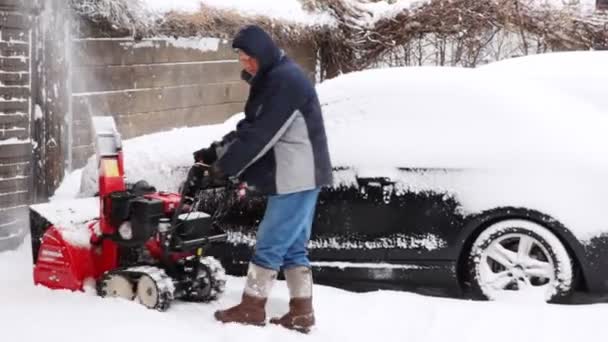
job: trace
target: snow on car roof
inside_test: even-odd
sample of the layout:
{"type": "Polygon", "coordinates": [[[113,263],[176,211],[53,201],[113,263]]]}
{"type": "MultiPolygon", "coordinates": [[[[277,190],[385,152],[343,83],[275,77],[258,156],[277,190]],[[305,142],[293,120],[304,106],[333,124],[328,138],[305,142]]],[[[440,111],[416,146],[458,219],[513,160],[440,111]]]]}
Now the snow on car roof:
{"type": "Polygon", "coordinates": [[[585,102],[608,114],[608,98],[605,94],[606,85],[608,78],[608,51],[574,51],[572,52],[559,52],[513,58],[489,64],[479,68],[479,72],[492,73],[499,75],[507,74],[512,77],[516,77],[537,82],[546,87],[558,89],[571,96],[575,96],[585,102]]]}
{"type": "Polygon", "coordinates": [[[499,69],[512,71],[521,74],[525,73],[535,75],[553,75],[558,74],[563,75],[590,76],[599,77],[608,75],[608,51],[569,51],[567,52],[555,52],[511,58],[491,63],[480,67],[480,70],[484,70],[499,69]]]}
{"type": "Polygon", "coordinates": [[[324,112],[334,164],[353,166],[377,166],[471,168],[592,165],[606,166],[605,156],[608,151],[608,140],[605,133],[608,129],[608,117],[584,102],[566,95],[548,91],[529,82],[519,82],[517,78],[480,73],[470,69],[430,67],[412,67],[369,70],[345,75],[321,84],[318,89],[324,112]]]}

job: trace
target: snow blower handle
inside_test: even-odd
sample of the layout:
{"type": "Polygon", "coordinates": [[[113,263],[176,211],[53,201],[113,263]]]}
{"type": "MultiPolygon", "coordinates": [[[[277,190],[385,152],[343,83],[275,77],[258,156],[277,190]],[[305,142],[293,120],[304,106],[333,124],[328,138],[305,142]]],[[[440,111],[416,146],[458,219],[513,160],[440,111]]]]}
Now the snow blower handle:
{"type": "Polygon", "coordinates": [[[182,195],[188,197],[194,197],[198,191],[214,188],[223,187],[227,185],[225,180],[219,179],[212,174],[211,166],[202,162],[196,162],[191,168],[188,173],[183,189],[182,195]]]}

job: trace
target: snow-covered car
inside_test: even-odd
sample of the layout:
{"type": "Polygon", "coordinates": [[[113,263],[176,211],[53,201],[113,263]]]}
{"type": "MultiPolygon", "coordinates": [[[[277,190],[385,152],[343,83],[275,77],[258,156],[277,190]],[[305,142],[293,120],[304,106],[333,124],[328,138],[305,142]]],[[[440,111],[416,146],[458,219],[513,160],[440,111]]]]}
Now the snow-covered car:
{"type": "MultiPolygon", "coordinates": [[[[543,300],[556,301],[568,297],[576,288],[591,292],[608,292],[608,224],[606,220],[608,180],[605,176],[608,169],[608,116],[586,102],[512,77],[497,78],[474,70],[424,67],[372,70],[344,75],[319,85],[318,90],[323,108],[334,169],[334,185],[321,192],[309,248],[317,281],[348,285],[358,282],[397,285],[407,288],[446,288],[459,292],[469,288],[476,296],[492,299],[525,294],[543,300]]],[[[237,115],[222,125],[181,129],[125,141],[126,173],[132,180],[144,179],[162,189],[175,190],[193,161],[191,152],[209,143],[234,127],[242,115],[237,115]]],[[[230,242],[213,251],[233,273],[244,269],[255,241],[255,228],[262,216],[265,203],[262,196],[251,194],[233,207],[223,221],[230,242]]],[[[95,192],[95,165],[92,160],[82,173],[81,194],[90,195],[95,192]]],[[[212,210],[220,197],[211,192],[205,210],[212,210]]]]}

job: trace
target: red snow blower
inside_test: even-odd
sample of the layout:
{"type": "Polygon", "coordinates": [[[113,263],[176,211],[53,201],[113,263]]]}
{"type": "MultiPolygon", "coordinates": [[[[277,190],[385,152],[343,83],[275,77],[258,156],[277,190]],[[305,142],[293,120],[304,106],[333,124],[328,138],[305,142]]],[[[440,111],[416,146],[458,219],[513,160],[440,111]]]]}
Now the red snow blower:
{"type": "Polygon", "coordinates": [[[212,301],[223,293],[225,285],[225,272],[220,262],[212,257],[204,255],[205,250],[214,243],[225,241],[226,237],[217,223],[223,209],[219,208],[213,215],[195,210],[202,199],[202,191],[230,185],[211,183],[206,165],[196,164],[191,169],[180,193],[158,192],[144,181],[133,184],[125,184],[121,140],[112,117],[94,117],[93,122],[96,138],[97,158],[99,173],[99,197],[93,200],[85,199],[77,200],[71,204],[53,203],[31,206],[30,213],[34,260],[34,282],[53,289],[83,290],[84,285],[95,285],[98,295],[105,297],[119,297],[140,302],[144,306],[162,311],[168,309],[173,299],[201,302],[212,301]],[[87,211],[97,215],[87,218],[87,211]]]}

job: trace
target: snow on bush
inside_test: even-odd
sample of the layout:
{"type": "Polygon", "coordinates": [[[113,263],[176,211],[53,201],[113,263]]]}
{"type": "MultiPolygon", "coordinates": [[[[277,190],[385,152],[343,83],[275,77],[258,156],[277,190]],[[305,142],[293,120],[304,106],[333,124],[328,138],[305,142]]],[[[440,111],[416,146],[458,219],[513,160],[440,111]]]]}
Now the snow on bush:
{"type": "Polygon", "coordinates": [[[170,12],[186,14],[196,13],[202,10],[205,5],[213,8],[229,10],[244,16],[261,16],[292,23],[307,25],[320,25],[332,23],[333,19],[328,12],[307,11],[299,0],[258,0],[254,1],[248,0],[181,0],[177,1],[155,0],[71,0],[72,6],[78,14],[96,20],[104,19],[117,27],[126,28],[136,25],[152,26],[155,21],[162,20],[164,15],[170,12]]]}
{"type": "MultiPolygon", "coordinates": [[[[443,193],[456,199],[464,216],[499,207],[523,207],[536,210],[551,216],[572,229],[580,239],[589,239],[608,230],[603,215],[607,207],[603,198],[608,191],[608,182],[604,176],[608,168],[608,116],[575,97],[506,75],[499,76],[474,70],[424,67],[384,69],[348,74],[320,84],[318,89],[323,107],[333,165],[350,168],[336,173],[335,186],[357,186],[357,177],[389,177],[397,182],[391,190],[398,196],[406,191],[443,193]]],[[[126,173],[132,182],[144,178],[161,190],[177,190],[192,162],[192,152],[219,138],[233,128],[240,115],[221,125],[180,129],[124,141],[126,173]]],[[[97,191],[95,159],[91,159],[83,172],[82,195],[91,195],[97,191]]]]}
{"type": "Polygon", "coordinates": [[[333,19],[329,13],[325,12],[311,12],[304,9],[302,1],[298,0],[257,0],[253,1],[249,0],[203,0],[202,3],[208,6],[236,11],[246,16],[266,16],[276,19],[308,25],[320,25],[332,23],[333,19]]]}

